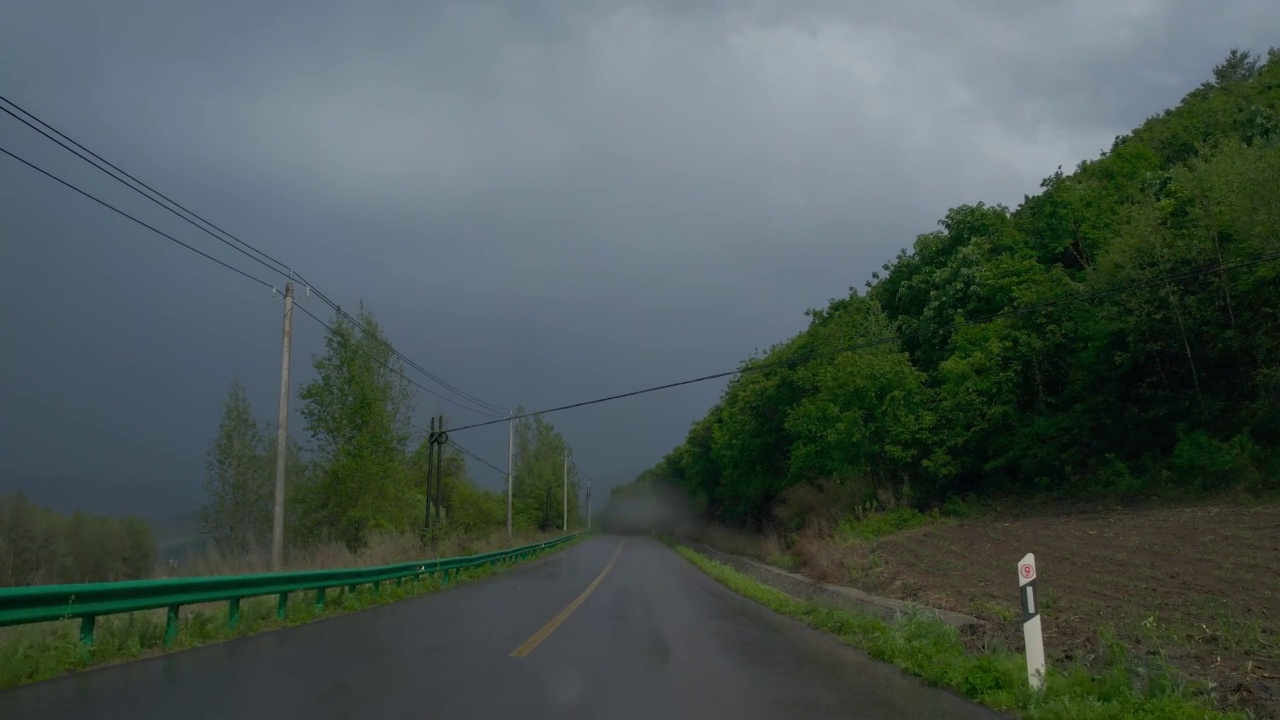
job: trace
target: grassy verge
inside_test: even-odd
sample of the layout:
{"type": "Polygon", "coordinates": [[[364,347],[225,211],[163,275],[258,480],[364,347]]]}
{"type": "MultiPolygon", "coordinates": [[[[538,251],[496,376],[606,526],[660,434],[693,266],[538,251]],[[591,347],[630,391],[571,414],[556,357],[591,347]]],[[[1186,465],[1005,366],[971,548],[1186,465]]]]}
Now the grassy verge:
{"type": "Polygon", "coordinates": [[[462,570],[446,584],[439,578],[404,579],[403,584],[383,583],[377,593],[368,585],[358,586],[354,592],[341,587],[327,590],[323,609],[316,606],[314,592],[291,593],[285,620],[276,619],[276,596],[247,598],[241,601],[238,626],[233,629],[228,626],[227,602],[182,607],[178,636],[167,649],[163,644],[167,611],[159,610],[98,617],[94,645],[87,651],[79,642],[79,621],[63,621],[8,628],[0,642],[0,689],[50,679],[66,673],[211,644],[340,615],[429,593],[450,586],[475,581],[569,547],[580,541],[581,537],[535,554],[532,558],[509,566],[491,566],[462,570]]]}
{"type": "Polygon", "coordinates": [[[1245,720],[1246,714],[1214,711],[1202,691],[1179,680],[1171,669],[1132,664],[1122,646],[1111,642],[1106,648],[1106,662],[1090,671],[1077,667],[1049,667],[1044,694],[1033,693],[1028,686],[1023,656],[1000,648],[980,653],[969,653],[956,630],[927,615],[909,615],[892,622],[796,599],[683,546],[675,546],[678,553],[715,580],[738,593],[784,615],[831,634],[847,644],[863,649],[873,658],[896,665],[934,685],[947,688],[994,709],[1034,720],[1245,720]]]}

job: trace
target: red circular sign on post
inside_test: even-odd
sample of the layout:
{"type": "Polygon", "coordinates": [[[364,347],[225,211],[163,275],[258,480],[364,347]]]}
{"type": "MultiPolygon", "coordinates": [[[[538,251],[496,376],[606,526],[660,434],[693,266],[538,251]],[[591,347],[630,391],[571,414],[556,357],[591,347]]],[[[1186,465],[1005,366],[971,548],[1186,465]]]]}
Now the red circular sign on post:
{"type": "Polygon", "coordinates": [[[1029,563],[1025,563],[1020,566],[1020,573],[1023,578],[1027,580],[1033,579],[1035,575],[1035,567],[1029,563]]]}

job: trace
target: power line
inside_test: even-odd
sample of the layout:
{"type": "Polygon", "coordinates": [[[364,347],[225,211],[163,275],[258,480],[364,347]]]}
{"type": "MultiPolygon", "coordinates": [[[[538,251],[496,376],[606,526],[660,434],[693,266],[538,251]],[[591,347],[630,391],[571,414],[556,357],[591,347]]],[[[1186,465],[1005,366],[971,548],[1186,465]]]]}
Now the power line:
{"type": "Polygon", "coordinates": [[[170,213],[245,256],[270,270],[288,278],[288,266],[254,247],[217,228],[153,188],[62,133],[1,95],[0,100],[8,104],[49,128],[51,132],[66,140],[65,142],[5,107],[0,106],[0,110],[21,122],[113,179],[123,184],[170,213]],[[173,205],[232,238],[239,246],[214,233],[118,176],[87,157],[85,153],[173,205]],[[274,266],[249,252],[245,248],[272,262],[274,266]]]}
{"type": "MultiPolygon", "coordinates": [[[[91,150],[8,98],[0,94],[0,100],[46,128],[49,132],[3,106],[0,109],[105,174],[206,234],[269,269],[289,279],[296,277],[324,302],[368,335],[368,329],[300,275],[293,272],[291,267],[201,216],[91,150]],[[85,153],[125,177],[119,176],[86,157],[85,153]],[[181,214],[137,186],[145,189],[186,214],[181,214]],[[203,226],[191,219],[197,219],[203,226]],[[222,235],[215,234],[209,228],[222,235]]],[[[408,365],[438,384],[465,399],[496,414],[506,414],[508,410],[483,400],[445,381],[388,344],[383,342],[386,347],[408,365]]],[[[462,407],[466,406],[440,396],[447,401],[462,407]]]]}
{"type": "MultiPolygon", "coordinates": [[[[275,286],[200,250],[168,234],[87,192],[0,146],[0,152],[72,190],[147,229],[225,268],[274,291],[275,286]]],[[[444,396],[409,378],[385,363],[381,363],[386,367],[417,387],[432,395],[459,407],[482,415],[497,416],[498,413],[472,407],[444,396]]],[[[366,332],[366,336],[372,337],[404,360],[404,356],[380,338],[368,334],[367,329],[353,320],[356,325],[366,332]]],[[[300,304],[294,306],[333,332],[333,327],[321,320],[300,304]]],[[[372,358],[381,362],[378,358],[368,355],[372,358]]]]}
{"type": "Polygon", "coordinates": [[[452,442],[451,444],[464,454],[469,457],[498,472],[504,477],[508,474],[507,471],[500,468],[469,450],[456,442],[452,442]]]}
{"type": "MultiPolygon", "coordinates": [[[[367,337],[378,343],[411,368],[416,369],[430,379],[464,397],[471,397],[443,381],[374,333],[347,312],[312,288],[313,292],[342,318],[350,323],[367,337]]],[[[436,397],[464,409],[483,415],[497,417],[505,416],[508,412],[477,399],[471,399],[472,406],[427,389],[418,383],[413,383],[436,397]]],[[[332,331],[332,326],[324,325],[332,331]]]]}
{"type": "MultiPolygon", "coordinates": [[[[227,269],[274,291],[276,287],[268,282],[252,275],[202,251],[168,234],[83,190],[0,146],[0,152],[72,190],[147,229],[227,269]]],[[[409,382],[432,395],[465,409],[481,415],[494,416],[498,413],[489,412],[465,405],[442,395],[416,382],[383,363],[389,369],[398,374],[409,382]]],[[[332,331],[332,327],[314,315],[303,306],[296,304],[294,306],[332,331]]],[[[390,345],[375,337],[383,345],[396,352],[390,345]]]]}
{"type": "MultiPolygon", "coordinates": [[[[454,404],[464,409],[483,415],[492,415],[492,414],[457,402],[444,396],[414,380],[358,345],[354,345],[357,349],[368,357],[374,360],[412,385],[431,395],[454,404]]],[[[335,328],[314,314],[303,305],[295,303],[294,307],[300,310],[309,317],[331,332],[336,332],[335,328]]],[[[373,337],[367,333],[365,337],[373,337]]]]}
{"type": "Polygon", "coordinates": [[[252,275],[196,248],[166,233],[85,191],[0,146],[0,152],[89,199],[145,228],[223,267],[270,289],[275,290],[275,286],[268,282],[252,275]]]}
{"type": "Polygon", "coordinates": [[[1272,252],[1253,258],[1232,263],[1221,263],[1125,285],[1120,287],[1069,298],[1064,298],[1019,308],[1013,308],[981,318],[956,322],[940,326],[889,336],[828,351],[818,352],[771,362],[763,362],[736,369],[610,396],[564,405],[505,418],[462,426],[450,431],[457,432],[535,416],[593,405],[717,379],[784,366],[793,366],[816,359],[862,350],[929,333],[943,332],[968,326],[985,324],[996,320],[1050,308],[1059,305],[1091,300],[1156,284],[1161,284],[1214,272],[1223,272],[1274,260],[1280,259],[1280,252],[1272,252]]]}
{"type": "Polygon", "coordinates": [[[494,404],[487,402],[452,385],[435,375],[376,335],[372,333],[354,317],[313,287],[312,291],[338,314],[368,336],[382,345],[408,365],[435,382],[478,406],[482,407],[486,411],[479,411],[445,397],[439,396],[443,399],[456,405],[484,414],[505,416],[509,411],[494,404]]]}
{"type": "MultiPolygon", "coordinates": [[[[416,381],[356,344],[354,347],[368,357],[374,360],[412,385],[438,398],[445,400],[465,409],[483,415],[492,415],[477,409],[463,405],[451,399],[446,397],[416,381]]],[[[295,302],[293,306],[331,332],[336,332],[334,327],[314,314],[304,306],[295,302]]]]}

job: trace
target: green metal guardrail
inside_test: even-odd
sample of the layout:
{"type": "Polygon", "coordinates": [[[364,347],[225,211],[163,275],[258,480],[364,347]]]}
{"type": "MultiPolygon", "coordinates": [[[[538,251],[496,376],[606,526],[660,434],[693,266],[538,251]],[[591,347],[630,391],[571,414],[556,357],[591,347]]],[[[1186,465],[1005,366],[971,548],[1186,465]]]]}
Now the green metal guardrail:
{"type": "Polygon", "coordinates": [[[461,570],[500,563],[511,563],[576,538],[576,533],[548,541],[484,554],[363,568],[113,582],[35,586],[0,589],[0,626],[7,626],[77,618],[81,620],[80,637],[83,644],[92,645],[96,616],[168,608],[164,645],[168,646],[175,639],[178,628],[178,612],[182,605],[228,601],[228,625],[234,629],[238,621],[240,599],[277,594],[277,618],[284,619],[290,592],[314,591],[316,606],[323,609],[326,589],[344,586],[353,591],[360,585],[371,585],[376,593],[382,582],[392,581],[399,585],[404,578],[432,577],[441,572],[445,584],[461,570]]]}

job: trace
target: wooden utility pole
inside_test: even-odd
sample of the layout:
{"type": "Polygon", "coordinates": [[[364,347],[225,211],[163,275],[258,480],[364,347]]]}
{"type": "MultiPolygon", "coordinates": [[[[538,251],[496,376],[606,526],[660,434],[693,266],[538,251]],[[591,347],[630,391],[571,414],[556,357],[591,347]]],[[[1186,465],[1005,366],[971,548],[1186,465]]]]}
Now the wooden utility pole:
{"type": "Polygon", "coordinates": [[[513,540],[512,503],[513,498],[514,446],[514,410],[510,415],[508,422],[509,428],[509,441],[508,464],[507,479],[506,526],[507,536],[509,543],[513,540]]]}
{"type": "Polygon", "coordinates": [[[288,441],[288,411],[292,316],[294,295],[292,281],[285,284],[280,387],[277,434],[277,451],[272,543],[272,565],[274,572],[282,571],[283,555],[284,514],[288,441]]]}
{"type": "Polygon", "coordinates": [[[586,488],[586,526],[587,530],[591,530],[591,489],[592,487],[590,478],[588,478],[586,488]]]}
{"type": "Polygon", "coordinates": [[[562,530],[567,533],[567,491],[568,469],[568,459],[569,453],[567,448],[564,453],[564,469],[562,510],[563,510],[562,530]]]}

